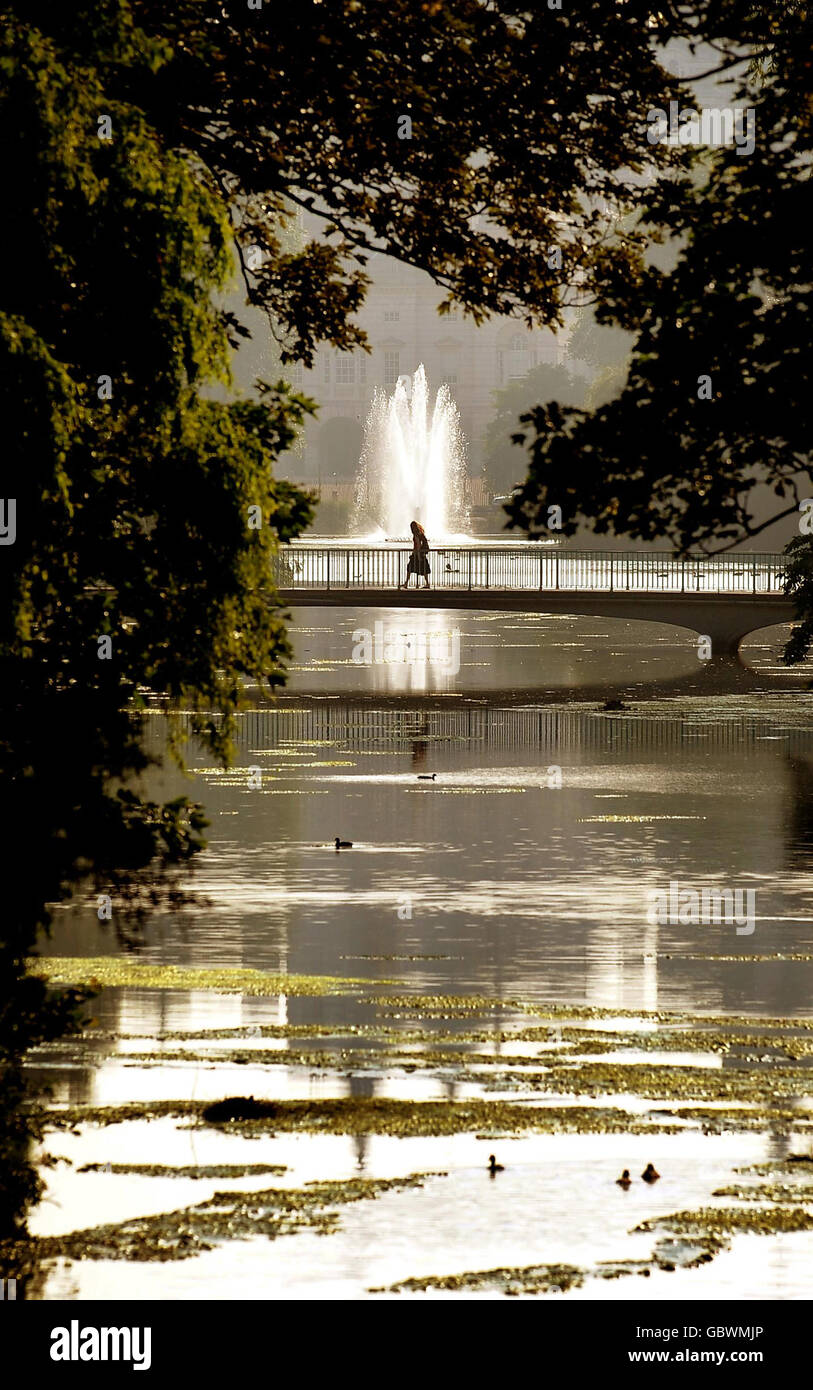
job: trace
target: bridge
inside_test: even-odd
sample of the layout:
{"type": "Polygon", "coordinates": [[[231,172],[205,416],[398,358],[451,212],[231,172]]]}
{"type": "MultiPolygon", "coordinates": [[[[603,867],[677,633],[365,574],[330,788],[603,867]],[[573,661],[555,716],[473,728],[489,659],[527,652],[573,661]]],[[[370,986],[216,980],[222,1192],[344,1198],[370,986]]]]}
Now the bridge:
{"type": "Polygon", "coordinates": [[[405,547],[286,545],[275,559],[275,582],[286,605],[524,611],[638,620],[685,628],[710,638],[714,660],[738,660],[739,646],[748,633],[793,619],[793,601],[783,593],[784,556],[761,553],[674,556],[668,551],[577,551],[527,543],[522,546],[441,546],[430,550],[431,588],[400,589],[412,549],[405,547]]]}

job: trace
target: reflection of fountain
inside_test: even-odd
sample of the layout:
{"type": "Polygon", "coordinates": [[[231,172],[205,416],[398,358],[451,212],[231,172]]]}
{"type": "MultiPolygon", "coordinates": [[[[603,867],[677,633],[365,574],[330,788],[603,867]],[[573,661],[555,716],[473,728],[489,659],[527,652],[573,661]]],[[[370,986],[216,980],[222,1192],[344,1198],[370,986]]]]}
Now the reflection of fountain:
{"type": "Polygon", "coordinates": [[[378,527],[385,537],[408,537],[409,521],[420,521],[432,541],[467,529],[468,519],[464,496],[464,447],[458,411],[446,385],[439,388],[430,417],[429,396],[425,370],[421,364],[412,378],[400,376],[392,396],[376,390],[366,424],[353,530],[365,534],[378,527]]]}

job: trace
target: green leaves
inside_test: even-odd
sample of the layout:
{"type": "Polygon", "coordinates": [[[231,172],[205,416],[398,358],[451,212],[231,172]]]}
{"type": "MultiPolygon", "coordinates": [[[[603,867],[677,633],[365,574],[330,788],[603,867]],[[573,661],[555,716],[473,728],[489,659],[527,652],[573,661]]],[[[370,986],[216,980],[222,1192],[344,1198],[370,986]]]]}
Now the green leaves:
{"type": "Polygon", "coordinates": [[[147,692],[172,709],[193,709],[191,730],[227,761],[233,717],[246,679],[272,689],[283,680],[288,644],[268,577],[277,543],[300,533],[312,516],[308,497],[273,477],[274,462],[292,443],[311,404],[282,384],[262,388],[256,400],[228,400],[231,323],[218,302],[235,274],[229,206],[211,172],[188,148],[176,121],[146,98],[176,51],[164,36],[139,30],[127,0],[106,0],[86,12],[43,3],[35,16],[12,4],[0,23],[0,159],[10,189],[0,307],[0,402],[4,424],[4,490],[18,500],[17,542],[0,550],[0,806],[8,823],[10,860],[23,862],[38,845],[43,861],[39,875],[9,884],[9,939],[25,945],[54,902],[90,873],[116,890],[113,922],[120,933],[143,900],[137,874],[148,862],[159,877],[202,847],[202,809],[177,800],[163,807],[145,797],[139,779],[150,763],[140,737],[147,692]],[[250,505],[260,508],[262,527],[251,531],[246,519],[250,505]],[[110,116],[110,138],[99,139],[98,116],[110,116]]]}
{"type": "MultiPolygon", "coordinates": [[[[548,504],[569,489],[577,520],[597,531],[674,544],[677,549],[735,544],[794,514],[813,483],[809,421],[810,297],[813,274],[808,230],[812,209],[808,166],[811,130],[808,99],[789,102],[788,94],[807,82],[813,31],[802,10],[771,17],[767,32],[761,6],[748,20],[771,50],[767,74],[741,94],[756,111],[757,144],[752,156],[738,158],[735,148],[720,148],[702,157],[699,178],[673,186],[664,181],[641,193],[643,226],[673,240],[680,253],[670,270],[654,266],[636,282],[606,278],[610,291],[598,313],[599,320],[635,330],[636,340],[627,381],[616,400],[557,420],[543,405],[524,420],[531,473],[511,509],[512,523],[534,532],[548,504]]],[[[719,23],[729,24],[732,12],[723,7],[719,23]]]]}

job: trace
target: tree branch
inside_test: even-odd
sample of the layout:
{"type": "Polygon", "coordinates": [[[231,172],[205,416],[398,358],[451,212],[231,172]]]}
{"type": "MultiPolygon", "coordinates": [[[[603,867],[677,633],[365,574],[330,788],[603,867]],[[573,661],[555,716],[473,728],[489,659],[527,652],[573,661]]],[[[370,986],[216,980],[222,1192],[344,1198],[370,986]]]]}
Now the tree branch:
{"type": "Polygon", "coordinates": [[[797,513],[798,508],[798,504],[789,507],[783,511],[777,513],[756,527],[745,527],[745,536],[734,540],[714,551],[708,551],[707,554],[719,554],[724,553],[740,545],[744,540],[755,536],[784,518],[797,513]]]}

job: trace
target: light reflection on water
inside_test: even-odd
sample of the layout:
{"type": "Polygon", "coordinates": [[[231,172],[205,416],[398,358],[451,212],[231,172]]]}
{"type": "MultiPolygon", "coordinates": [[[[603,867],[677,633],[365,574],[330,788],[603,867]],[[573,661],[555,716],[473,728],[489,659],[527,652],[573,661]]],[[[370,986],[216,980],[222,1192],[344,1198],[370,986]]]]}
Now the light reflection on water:
{"type": "MultiPolygon", "coordinates": [[[[484,692],[502,690],[568,689],[594,685],[639,687],[643,696],[648,682],[698,673],[697,633],[656,623],[562,614],[480,612],[410,608],[374,609],[354,608],[294,609],[290,623],[294,649],[290,688],[303,693],[319,692],[416,695],[484,692]]],[[[813,657],[789,670],[779,658],[791,629],[788,623],[751,633],[742,644],[743,664],[791,689],[808,685],[813,675],[813,657]]]]}
{"type": "MultiPolygon", "coordinates": [[[[703,956],[813,953],[813,823],[807,791],[807,767],[813,765],[813,729],[800,705],[810,696],[790,695],[766,717],[740,700],[696,701],[655,713],[607,716],[590,709],[359,710],[343,701],[301,712],[282,708],[244,716],[237,769],[226,779],[205,771],[190,790],[205,801],[211,818],[210,846],[199,862],[194,882],[197,906],[155,920],[148,933],[146,959],[200,965],[232,965],[315,974],[389,976],[426,989],[632,1008],[807,1013],[813,996],[810,962],[706,960],[703,956]],[[755,933],[740,937],[730,924],[652,926],[647,920],[648,894],[674,880],[686,885],[751,886],[755,891],[755,933]],[[263,766],[262,753],[294,745],[310,758],[296,764],[295,788],[320,787],[320,797],[269,798],[266,772],[258,789],[248,786],[248,767],[263,766]],[[352,749],[354,768],[307,767],[323,761],[325,734],[338,750],[352,749]],[[347,956],[452,956],[449,960],[355,962],[349,971],[347,956]],[[354,850],[336,853],[331,842],[337,833],[354,841],[354,850]],[[561,767],[561,788],[544,785],[550,766],[561,767]],[[424,767],[438,774],[435,783],[416,780],[424,767]]],[[[51,950],[99,953],[99,929],[92,915],[57,930],[51,950]]],[[[307,1021],[326,1001],[291,1000],[290,1020],[307,1021]]],[[[272,773],[271,789],[292,774],[272,773]]]]}
{"type": "Polygon", "coordinates": [[[631,666],[640,667],[639,674],[666,678],[697,671],[697,639],[686,631],[651,623],[633,623],[559,614],[466,612],[451,610],[335,608],[294,610],[291,633],[294,647],[291,688],[303,693],[320,691],[413,694],[570,687],[575,684],[618,683],[629,679],[631,666]]]}
{"type": "MultiPolygon", "coordinates": [[[[143,956],[148,961],[394,980],[381,992],[479,993],[498,1001],[483,1018],[442,1020],[447,1032],[517,1023],[511,1000],[634,1009],[811,1016],[813,962],[754,957],[813,953],[813,697],[801,694],[641,703],[620,716],[576,706],[382,708],[341,695],[362,688],[358,670],[332,668],[338,698],[310,701],[359,616],[330,616],[333,636],[313,628],[309,674],[296,674],[291,701],[240,718],[237,768],[221,775],[202,757],[191,786],[166,775],[159,791],[186,791],[206,804],[212,823],[188,908],[150,921],[143,956]],[[646,893],[674,881],[756,889],[754,935],[737,937],[733,926],[650,925],[646,893]],[[335,835],[354,840],[354,849],[335,853],[335,835]],[[548,784],[553,766],[561,768],[561,788],[548,784]]],[[[309,1235],[235,1245],[178,1265],[115,1267],[117,1297],[359,1297],[368,1286],[416,1275],[541,1262],[584,1263],[648,1255],[652,1239],[627,1233],[646,1216],[706,1204],[715,1186],[732,1182],[731,1166],[782,1155],[804,1141],[762,1135],[532,1136],[498,1146],[508,1171],[492,1184],[483,1170],[491,1144],[466,1136],[430,1140],[287,1135],[251,1142],[162,1120],[54,1137],[51,1148],[80,1162],[283,1162],[291,1169],[281,1182],[447,1170],[450,1177],[341,1211],[341,1231],[326,1240],[309,1235]],[[615,1170],[652,1160],[666,1177],[657,1188],[617,1193],[615,1170]]],[[[90,1049],[86,1065],[49,1069],[56,1099],[110,1103],[142,1098],[199,1099],[229,1094],[292,1097],[361,1093],[425,1099],[482,1094],[486,1078],[473,1069],[466,1084],[384,1065],[379,1075],[279,1066],[169,1063],[143,1068],[129,1043],[90,1049]]],[[[174,1031],[290,1024],[370,1022],[370,1009],[348,998],[262,998],[128,989],[106,991],[95,1008],[101,1027],[160,1039],[174,1031]]],[[[719,1256],[709,1268],[591,1284],[568,1297],[700,1298],[810,1295],[809,1235],[737,1239],[738,1257],[719,1256]]],[[[468,616],[470,642],[457,683],[483,689],[464,665],[481,639],[492,687],[566,684],[574,678],[576,650],[590,680],[631,671],[633,640],[590,638],[596,621],[574,619],[574,648],[537,646],[540,622],[563,636],[562,619],[494,623],[468,616]],[[498,639],[517,630],[533,635],[531,655],[498,639]]],[[[51,1198],[37,1213],[38,1230],[59,1230],[203,1200],[229,1183],[79,1175],[59,1169],[48,1177],[51,1198]]],[[[47,951],[60,956],[114,952],[89,909],[61,914],[47,951]]],[[[46,1295],[109,1296],[107,1265],[87,1263],[51,1275],[46,1295]]],[[[694,645],[658,629],[657,646],[640,638],[635,663],[656,662],[659,676],[687,669],[694,645]]],[[[717,1055],[646,1053],[646,1062],[724,1067],[717,1055]]],[[[395,1029],[413,1027],[406,1009],[380,1007],[377,1020],[395,1029]]],[[[373,669],[368,688],[398,689],[373,669]]],[[[652,1104],[613,1096],[633,1112],[652,1104]]],[[[156,716],[150,736],[160,746],[164,728],[156,716]]]]}
{"type": "MultiPolygon", "coordinates": [[[[703,1206],[712,1188],[730,1181],[732,1166],[765,1158],[770,1150],[765,1140],[755,1135],[702,1137],[694,1134],[631,1140],[622,1136],[533,1136],[498,1146],[507,1171],[492,1182],[484,1168],[492,1143],[459,1136],[430,1140],[369,1138],[364,1149],[364,1174],[386,1177],[424,1171],[446,1171],[415,1192],[385,1194],[375,1201],[341,1209],[341,1229],[325,1241],[306,1232],[293,1237],[228,1245],[192,1261],[157,1266],[85,1263],[51,1275],[48,1297],[65,1297],[66,1282],[83,1298],[108,1297],[161,1298],[358,1298],[368,1289],[413,1276],[522,1265],[537,1262],[596,1266],[600,1260],[647,1259],[653,1236],[628,1234],[635,1226],[666,1211],[703,1206]],[[665,1176],[655,1191],[639,1182],[622,1193],[607,1174],[651,1159],[665,1176]]],[[[809,1235],[739,1238],[733,1261],[717,1257],[708,1271],[694,1270],[620,1280],[621,1293],[613,1281],[588,1280],[582,1294],[589,1297],[717,1299],[737,1297],[802,1297],[809,1288],[809,1235]]],[[[195,1139],[195,1162],[288,1162],[298,1185],[327,1175],[345,1180],[359,1175],[358,1146],[351,1138],[328,1136],[283,1136],[268,1145],[207,1135],[195,1139]]],[[[238,1183],[105,1177],[96,1179],[96,1192],[108,1191],[97,1210],[98,1219],[117,1219],[146,1210],[173,1210],[233,1186],[246,1191],[262,1189],[267,1179],[241,1179],[238,1183]]],[[[159,1140],[171,1163],[190,1163],[188,1142],[165,1131],[159,1140]]],[[[104,1151],[132,1157],[136,1137],[132,1127],[104,1151]]],[[[63,1228],[63,1221],[50,1218],[49,1228],[63,1228]]],[[[294,1185],[287,1174],[276,1185],[294,1185]]]]}

